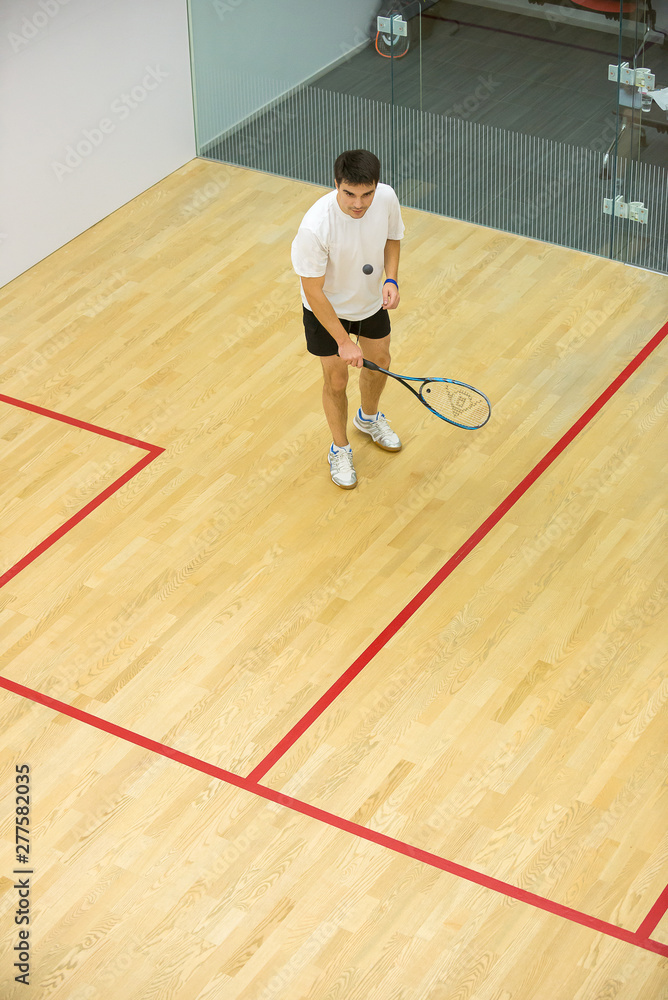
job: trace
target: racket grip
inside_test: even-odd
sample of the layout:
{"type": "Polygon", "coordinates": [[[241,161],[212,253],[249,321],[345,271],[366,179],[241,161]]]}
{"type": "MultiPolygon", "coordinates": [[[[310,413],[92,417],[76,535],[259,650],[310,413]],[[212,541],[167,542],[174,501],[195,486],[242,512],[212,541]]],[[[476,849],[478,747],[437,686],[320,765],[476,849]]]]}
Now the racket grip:
{"type": "Polygon", "coordinates": [[[365,358],[363,360],[363,366],[369,369],[376,371],[381,371],[381,369],[374,363],[365,358]]]}

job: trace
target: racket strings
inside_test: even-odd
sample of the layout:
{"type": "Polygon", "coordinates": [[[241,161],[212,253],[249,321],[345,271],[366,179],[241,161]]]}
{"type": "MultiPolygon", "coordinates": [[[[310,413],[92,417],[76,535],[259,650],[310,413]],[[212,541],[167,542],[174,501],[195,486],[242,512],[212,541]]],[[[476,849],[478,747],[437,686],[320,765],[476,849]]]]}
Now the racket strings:
{"type": "Polygon", "coordinates": [[[488,402],[484,395],[480,393],[472,387],[445,381],[428,381],[423,384],[420,390],[420,394],[426,404],[433,410],[448,420],[474,427],[483,425],[488,419],[490,410],[488,402]]]}

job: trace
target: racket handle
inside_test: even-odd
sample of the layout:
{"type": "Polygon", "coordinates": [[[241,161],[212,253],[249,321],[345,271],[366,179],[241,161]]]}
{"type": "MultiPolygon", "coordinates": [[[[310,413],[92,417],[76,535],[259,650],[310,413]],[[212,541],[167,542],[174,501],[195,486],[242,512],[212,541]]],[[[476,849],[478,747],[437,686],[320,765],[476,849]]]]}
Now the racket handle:
{"type": "Polygon", "coordinates": [[[363,360],[363,366],[369,369],[376,371],[383,371],[376,364],[372,362],[365,358],[363,360]]]}

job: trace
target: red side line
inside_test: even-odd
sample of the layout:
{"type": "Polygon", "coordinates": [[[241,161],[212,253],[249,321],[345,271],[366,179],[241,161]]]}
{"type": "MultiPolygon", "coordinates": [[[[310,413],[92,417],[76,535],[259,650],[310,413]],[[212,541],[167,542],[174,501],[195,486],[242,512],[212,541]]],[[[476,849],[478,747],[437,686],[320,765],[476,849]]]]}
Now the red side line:
{"type": "Polygon", "coordinates": [[[470,553],[477,546],[601,410],[612,397],[668,335],[668,322],[655,335],[572,426],[463,544],[455,553],[357,658],[312,707],[250,773],[249,778],[256,781],[264,776],[345,689],[362,670],[395,635],[470,553]]]}
{"type": "Polygon", "coordinates": [[[137,474],[157,456],[164,449],[160,449],[146,455],[130,469],[107,487],[97,496],[71,517],[0,576],[0,589],[74,527],[137,474]]]}
{"type": "Polygon", "coordinates": [[[638,929],[637,934],[639,938],[649,938],[668,909],[668,884],[650,911],[647,916],[638,929]]]}
{"type": "Polygon", "coordinates": [[[0,400],[15,406],[56,420],[118,441],[127,444],[158,454],[165,449],[158,449],[153,445],[94,424],[80,420],[76,418],[6,395],[0,393],[0,400]]]}
{"type": "Polygon", "coordinates": [[[194,770],[213,776],[233,786],[359,838],[524,903],[592,930],[660,955],[668,956],[668,946],[613,924],[476,871],[384,834],[370,829],[224,769],[148,738],[6,678],[0,676],[0,686],[13,693],[121,739],[175,761],[194,770]]]}
{"type": "Polygon", "coordinates": [[[0,589],[80,522],[155,459],[164,449],[77,419],[1,394],[0,400],[19,407],[59,421],[145,450],[147,454],[87,504],[0,576],[0,589]]]}

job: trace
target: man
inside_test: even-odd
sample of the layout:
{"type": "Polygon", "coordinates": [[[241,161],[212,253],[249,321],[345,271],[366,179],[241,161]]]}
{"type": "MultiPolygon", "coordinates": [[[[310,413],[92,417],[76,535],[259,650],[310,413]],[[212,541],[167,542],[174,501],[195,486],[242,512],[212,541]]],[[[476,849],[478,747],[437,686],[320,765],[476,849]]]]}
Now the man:
{"type": "Polygon", "coordinates": [[[308,352],[320,358],[323,374],[323,408],[333,438],[328,457],[333,482],[344,489],[355,488],[357,481],[347,430],[348,407],[347,388],[349,367],[361,369],[359,377],[361,405],[353,420],[354,426],[387,451],[400,451],[401,441],[377,407],[387,376],[362,368],[363,357],[388,370],[390,363],[390,324],[388,312],[399,305],[398,270],[401,237],[405,234],[398,200],[391,186],[379,183],[380,161],[366,149],[343,152],[334,163],[336,189],[318,200],[304,217],[292,247],[292,264],[301,281],[304,325],[308,352]]]}

